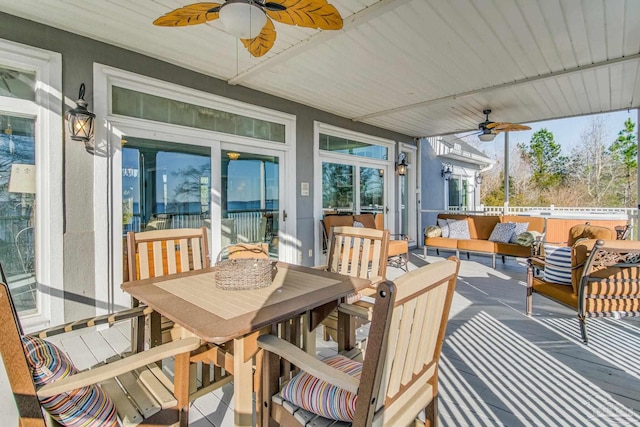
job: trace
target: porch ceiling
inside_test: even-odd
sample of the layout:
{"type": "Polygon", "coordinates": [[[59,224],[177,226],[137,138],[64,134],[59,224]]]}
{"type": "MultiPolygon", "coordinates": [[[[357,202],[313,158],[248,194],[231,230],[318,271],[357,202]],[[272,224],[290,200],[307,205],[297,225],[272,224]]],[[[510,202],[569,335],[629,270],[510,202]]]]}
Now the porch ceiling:
{"type": "Polygon", "coordinates": [[[239,85],[245,86],[362,122],[414,136],[429,136],[475,129],[484,118],[482,109],[491,108],[493,121],[528,122],[640,107],[640,1],[630,0],[330,0],[344,17],[344,30],[323,32],[276,23],[277,39],[272,50],[260,59],[251,57],[237,39],[224,32],[219,22],[180,28],[154,27],[151,21],[171,10],[196,1],[188,0],[0,0],[1,11],[138,52],[239,85]]]}

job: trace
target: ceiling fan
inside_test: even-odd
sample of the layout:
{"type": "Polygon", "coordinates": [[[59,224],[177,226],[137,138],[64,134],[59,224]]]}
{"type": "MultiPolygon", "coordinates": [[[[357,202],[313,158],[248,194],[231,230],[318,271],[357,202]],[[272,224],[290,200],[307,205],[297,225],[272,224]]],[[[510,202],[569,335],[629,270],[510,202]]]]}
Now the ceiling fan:
{"type": "Polygon", "coordinates": [[[518,131],[531,130],[530,126],[506,122],[493,122],[489,120],[489,115],[492,110],[490,109],[486,109],[482,111],[486,118],[484,122],[479,123],[478,128],[481,131],[478,136],[481,141],[486,142],[492,141],[498,133],[503,132],[518,131]]]}
{"type": "Polygon", "coordinates": [[[326,30],[340,30],[343,26],[342,17],[335,7],[324,0],[279,0],[275,1],[259,0],[227,0],[223,3],[214,3],[204,2],[192,4],[174,10],[156,19],[153,24],[159,26],[176,27],[201,24],[218,19],[223,23],[227,32],[239,38],[243,44],[254,57],[261,57],[273,47],[276,37],[276,32],[272,20],[286,24],[310,28],[326,30]]]}

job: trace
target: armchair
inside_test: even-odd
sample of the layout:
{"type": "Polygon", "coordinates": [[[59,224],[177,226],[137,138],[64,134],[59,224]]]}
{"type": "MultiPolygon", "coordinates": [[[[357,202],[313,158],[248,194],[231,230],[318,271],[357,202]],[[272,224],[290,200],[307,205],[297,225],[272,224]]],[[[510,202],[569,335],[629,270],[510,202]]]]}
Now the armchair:
{"type": "MultiPolygon", "coordinates": [[[[144,424],[188,426],[189,353],[200,346],[200,339],[190,338],[176,341],[102,365],[87,371],[77,372],[68,357],[52,344],[36,336],[24,336],[7,285],[0,282],[0,327],[3,332],[0,336],[0,350],[17,406],[20,425],[44,427],[54,425],[61,425],[57,421],[80,422],[86,426],[117,426],[116,415],[126,425],[144,424]],[[154,363],[166,357],[175,357],[173,384],[154,363]]],[[[96,322],[112,324],[117,319],[149,314],[147,310],[139,308],[127,313],[85,320],[49,329],[37,335],[42,337],[77,329],[81,326],[94,326],[96,322]]]]}
{"type": "Polygon", "coordinates": [[[588,344],[586,318],[591,317],[636,316],[640,314],[640,241],[580,239],[567,251],[570,255],[569,263],[558,262],[556,256],[548,256],[544,258],[529,258],[528,264],[526,303],[526,315],[532,315],[533,293],[539,294],[576,310],[583,341],[588,344]],[[571,280],[567,283],[558,283],[558,275],[536,275],[536,270],[541,269],[565,269],[571,280]]]}
{"type": "Polygon", "coordinates": [[[385,281],[378,285],[369,334],[369,344],[363,361],[352,360],[353,353],[334,357],[324,363],[273,335],[264,335],[258,338],[258,346],[264,350],[262,400],[263,416],[262,425],[273,425],[273,420],[282,425],[305,425],[402,426],[418,424],[418,416],[423,410],[428,425],[437,426],[438,364],[460,262],[453,257],[407,273],[393,282],[385,281]],[[279,367],[286,360],[303,370],[291,378],[287,375],[281,376],[279,367]]]}

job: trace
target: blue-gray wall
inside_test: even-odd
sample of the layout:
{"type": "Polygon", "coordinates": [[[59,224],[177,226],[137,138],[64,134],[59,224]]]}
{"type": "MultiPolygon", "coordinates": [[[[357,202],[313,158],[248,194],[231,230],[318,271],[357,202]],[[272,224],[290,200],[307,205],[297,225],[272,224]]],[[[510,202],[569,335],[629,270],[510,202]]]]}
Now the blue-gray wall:
{"type": "MultiPolygon", "coordinates": [[[[63,95],[71,99],[77,99],[79,84],[84,82],[87,88],[86,99],[90,107],[95,105],[92,92],[93,82],[93,63],[96,62],[187,87],[296,115],[297,119],[297,140],[296,189],[303,182],[313,183],[313,122],[318,121],[368,134],[406,143],[414,143],[411,137],[360,123],[306,106],[239,86],[232,86],[223,81],[194,72],[156,59],[0,12],[0,38],[56,52],[62,53],[63,95]]],[[[64,206],[64,288],[66,293],[65,318],[71,319],[93,314],[93,308],[86,304],[94,297],[94,228],[92,210],[87,207],[87,200],[93,200],[93,162],[90,155],[81,143],[70,143],[64,146],[64,206]]],[[[314,246],[313,192],[317,190],[312,187],[310,197],[297,196],[297,235],[302,244],[301,251],[306,255],[314,246]]],[[[303,264],[310,265],[313,259],[303,257],[303,264]]]]}

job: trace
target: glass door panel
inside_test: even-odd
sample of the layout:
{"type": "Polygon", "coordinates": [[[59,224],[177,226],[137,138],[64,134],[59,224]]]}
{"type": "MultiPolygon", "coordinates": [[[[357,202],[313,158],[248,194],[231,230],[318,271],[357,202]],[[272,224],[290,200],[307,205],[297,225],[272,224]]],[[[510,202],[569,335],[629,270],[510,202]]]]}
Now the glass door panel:
{"type": "Polygon", "coordinates": [[[354,212],[355,197],[354,166],[350,165],[336,163],[322,162],[322,206],[324,214],[343,213],[350,214],[354,212]]]}
{"type": "Polygon", "coordinates": [[[123,234],[129,231],[135,232],[171,228],[198,228],[204,225],[210,229],[210,191],[211,167],[210,148],[206,147],[129,137],[122,151],[122,192],[123,214],[123,234]]]}
{"type": "Polygon", "coordinates": [[[277,259],[279,255],[279,241],[278,234],[279,230],[280,190],[280,158],[276,156],[226,150],[222,150],[221,159],[221,187],[222,191],[221,204],[221,212],[222,248],[232,243],[267,243],[269,247],[269,253],[271,257],[277,259]]]}
{"type": "Polygon", "coordinates": [[[360,213],[371,213],[375,214],[380,213],[384,213],[384,169],[380,168],[360,167],[360,213]]]}
{"type": "Polygon", "coordinates": [[[20,314],[30,314],[38,311],[38,297],[35,270],[35,210],[36,175],[35,160],[35,120],[0,114],[0,256],[16,307],[20,314]]]}

